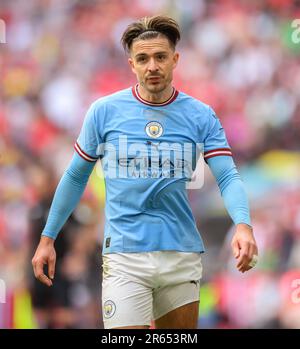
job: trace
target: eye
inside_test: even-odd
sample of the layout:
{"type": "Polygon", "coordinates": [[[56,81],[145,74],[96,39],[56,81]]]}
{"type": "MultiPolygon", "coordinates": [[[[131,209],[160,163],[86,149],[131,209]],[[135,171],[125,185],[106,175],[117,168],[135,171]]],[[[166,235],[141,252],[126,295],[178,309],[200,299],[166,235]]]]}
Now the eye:
{"type": "Polygon", "coordinates": [[[138,57],[137,59],[137,63],[138,62],[142,63],[146,61],[146,58],[142,56],[143,57],[138,57]]]}
{"type": "Polygon", "coordinates": [[[158,60],[164,60],[166,57],[166,55],[159,55],[157,56],[158,60]]]}

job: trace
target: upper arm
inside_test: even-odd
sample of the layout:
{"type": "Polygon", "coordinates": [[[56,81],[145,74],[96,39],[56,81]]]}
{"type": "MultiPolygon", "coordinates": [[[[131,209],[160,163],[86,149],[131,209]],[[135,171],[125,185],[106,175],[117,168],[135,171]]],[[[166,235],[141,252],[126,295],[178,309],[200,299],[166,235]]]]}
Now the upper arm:
{"type": "Polygon", "coordinates": [[[204,159],[210,168],[222,192],[225,186],[233,179],[239,177],[235,164],[232,157],[232,152],[227,140],[225,132],[223,128],[219,119],[211,108],[209,108],[209,113],[207,123],[207,129],[206,134],[204,140],[204,159]]]}
{"type": "Polygon", "coordinates": [[[94,102],[91,106],[87,112],[84,121],[78,138],[74,146],[77,153],[85,160],[89,162],[96,162],[99,157],[99,146],[102,142],[100,134],[100,129],[96,113],[97,113],[96,107],[94,102]]]}
{"type": "Polygon", "coordinates": [[[232,156],[232,152],[227,140],[225,132],[223,128],[219,119],[211,108],[209,108],[209,113],[207,123],[207,129],[206,134],[204,140],[204,157],[205,161],[213,157],[220,156],[232,156]]]}

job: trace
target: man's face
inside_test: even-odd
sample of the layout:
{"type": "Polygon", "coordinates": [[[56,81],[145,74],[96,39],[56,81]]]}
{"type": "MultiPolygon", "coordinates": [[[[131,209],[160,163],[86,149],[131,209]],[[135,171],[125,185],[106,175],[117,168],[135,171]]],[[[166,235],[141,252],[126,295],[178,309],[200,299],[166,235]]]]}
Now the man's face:
{"type": "Polygon", "coordinates": [[[177,64],[179,54],[174,51],[166,37],[162,36],[158,36],[157,38],[142,40],[138,40],[133,42],[130,53],[130,57],[128,61],[131,66],[133,72],[136,74],[138,82],[150,93],[158,93],[164,90],[171,82],[173,78],[173,71],[177,64]]]}

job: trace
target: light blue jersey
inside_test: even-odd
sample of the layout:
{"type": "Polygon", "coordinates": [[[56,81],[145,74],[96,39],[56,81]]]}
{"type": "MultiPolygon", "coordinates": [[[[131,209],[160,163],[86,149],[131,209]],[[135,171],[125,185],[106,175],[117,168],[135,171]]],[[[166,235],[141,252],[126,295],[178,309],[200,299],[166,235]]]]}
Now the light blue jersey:
{"type": "Polygon", "coordinates": [[[178,149],[183,159],[184,149],[192,150],[192,169],[195,169],[195,152],[202,143],[205,160],[218,156],[231,156],[231,151],[219,120],[212,109],[207,105],[185,94],[174,89],[172,95],[168,101],[158,104],[150,103],[142,99],[138,92],[138,84],[136,86],[99,99],[90,106],[78,139],[75,145],[75,150],[86,161],[95,163],[100,156],[106,175],[105,235],[103,253],[122,252],[137,252],[161,250],[172,250],[194,252],[203,252],[204,248],[202,240],[194,219],[188,198],[186,184],[190,179],[189,172],[182,171],[180,177],[174,173],[183,163],[174,155],[178,149]],[[172,158],[168,159],[169,172],[162,155],[164,147],[174,146],[175,151],[171,152],[172,158]],[[157,157],[152,156],[155,148],[162,150],[157,157]],[[107,153],[112,149],[113,155],[107,153]]]}

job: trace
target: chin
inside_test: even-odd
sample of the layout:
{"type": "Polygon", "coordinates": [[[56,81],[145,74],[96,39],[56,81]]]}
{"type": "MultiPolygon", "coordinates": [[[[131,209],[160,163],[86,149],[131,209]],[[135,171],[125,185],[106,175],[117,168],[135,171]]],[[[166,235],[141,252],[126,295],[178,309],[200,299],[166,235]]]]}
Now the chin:
{"type": "Polygon", "coordinates": [[[163,91],[166,87],[164,84],[160,83],[158,84],[151,84],[147,85],[147,89],[151,92],[157,92],[155,93],[163,91]]]}

